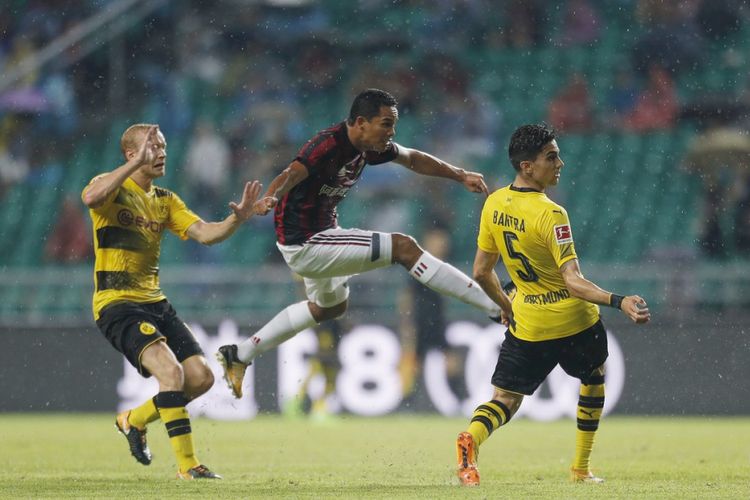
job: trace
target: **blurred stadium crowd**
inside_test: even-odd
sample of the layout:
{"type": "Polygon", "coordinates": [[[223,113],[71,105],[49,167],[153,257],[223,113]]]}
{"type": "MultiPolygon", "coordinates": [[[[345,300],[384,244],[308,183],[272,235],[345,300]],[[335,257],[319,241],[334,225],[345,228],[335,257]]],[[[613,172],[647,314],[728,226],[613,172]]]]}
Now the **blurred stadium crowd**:
{"type": "MultiPolygon", "coordinates": [[[[458,165],[483,171],[493,189],[513,178],[505,151],[508,134],[520,123],[546,120],[560,129],[567,176],[553,195],[569,207],[581,256],[593,262],[636,261],[683,254],[700,259],[742,259],[750,248],[750,182],[749,169],[750,43],[747,2],[736,0],[452,0],[262,1],[240,0],[129,3],[131,20],[118,36],[102,37],[106,24],[88,42],[61,43],[61,39],[101,12],[127,0],[10,0],[0,19],[0,69],[6,75],[48,47],[61,46],[58,56],[12,81],[0,79],[0,217],[5,235],[0,246],[0,264],[11,267],[91,262],[90,224],[78,199],[81,187],[96,173],[119,165],[118,136],[128,123],[158,122],[169,141],[169,173],[162,184],[181,193],[195,211],[208,220],[224,212],[226,200],[237,195],[241,181],[258,178],[266,184],[313,132],[344,118],[352,96],[364,87],[381,87],[398,96],[401,116],[396,141],[431,152],[458,165]],[[626,245],[617,236],[626,228],[634,235],[626,245]]],[[[467,263],[472,258],[479,202],[456,187],[419,178],[387,166],[370,169],[342,211],[342,223],[419,234],[433,225],[449,226],[456,239],[451,260],[467,263]]],[[[234,242],[207,250],[168,244],[163,261],[245,264],[275,261],[269,217],[234,242]]]]}

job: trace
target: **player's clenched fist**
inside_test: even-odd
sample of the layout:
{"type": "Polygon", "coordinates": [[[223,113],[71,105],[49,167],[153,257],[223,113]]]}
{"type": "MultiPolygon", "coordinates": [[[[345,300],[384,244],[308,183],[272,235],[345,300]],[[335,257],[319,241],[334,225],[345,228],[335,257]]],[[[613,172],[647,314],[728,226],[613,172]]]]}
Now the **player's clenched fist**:
{"type": "Polygon", "coordinates": [[[279,200],[276,197],[266,196],[257,201],[254,205],[254,210],[256,214],[261,215],[266,215],[270,210],[274,209],[279,200]]]}
{"type": "Polygon", "coordinates": [[[640,324],[648,322],[650,319],[650,313],[647,304],[644,299],[636,295],[627,296],[623,299],[621,307],[622,311],[634,322],[640,324]]]}

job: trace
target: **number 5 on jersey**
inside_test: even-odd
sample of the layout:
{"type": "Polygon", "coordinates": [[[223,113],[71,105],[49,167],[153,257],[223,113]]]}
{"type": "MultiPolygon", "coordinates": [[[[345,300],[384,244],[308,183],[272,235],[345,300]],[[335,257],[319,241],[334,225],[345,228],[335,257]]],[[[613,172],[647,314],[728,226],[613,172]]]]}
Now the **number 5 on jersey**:
{"type": "Polygon", "coordinates": [[[503,233],[505,245],[510,258],[519,260],[525,270],[516,270],[516,273],[521,280],[528,282],[536,282],[539,278],[525,255],[515,249],[513,245],[513,241],[518,241],[518,236],[514,233],[510,231],[504,231],[503,233]]]}

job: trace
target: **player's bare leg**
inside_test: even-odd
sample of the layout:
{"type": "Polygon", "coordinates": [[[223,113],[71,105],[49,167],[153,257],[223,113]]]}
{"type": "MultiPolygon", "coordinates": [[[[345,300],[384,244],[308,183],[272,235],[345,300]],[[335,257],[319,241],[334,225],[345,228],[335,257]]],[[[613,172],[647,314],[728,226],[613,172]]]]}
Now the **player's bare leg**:
{"type": "Polygon", "coordinates": [[[392,233],[393,248],[392,253],[393,262],[401,265],[408,270],[410,275],[426,286],[444,295],[450,296],[483,310],[491,317],[500,317],[500,307],[492,301],[477,283],[469,277],[451,265],[438,259],[422,249],[412,237],[398,233],[392,233]]]}
{"type": "Polygon", "coordinates": [[[195,355],[186,359],[181,363],[183,368],[184,378],[184,388],[185,396],[191,401],[199,397],[209,391],[214,383],[214,376],[204,356],[200,355],[195,355]]]}
{"type": "MultiPolygon", "coordinates": [[[[139,406],[120,413],[116,416],[115,427],[127,439],[131,454],[138,462],[144,465],[149,465],[152,460],[152,454],[147,444],[147,424],[158,419],[159,414],[153,397],[139,406]]],[[[154,370],[149,370],[160,382],[160,386],[172,390],[178,390],[182,384],[182,375],[166,369],[174,357],[164,341],[159,341],[145,348],[142,355],[144,367],[153,366],[154,370]]]]}
{"type": "MultiPolygon", "coordinates": [[[[174,354],[163,340],[152,344],[144,349],[141,355],[141,365],[159,381],[159,391],[153,399],[161,419],[165,426],[178,466],[178,477],[191,479],[200,478],[220,478],[199,462],[194,451],[191,423],[188,412],[185,407],[189,401],[184,392],[185,382],[185,372],[182,364],[178,362],[174,354]]],[[[195,362],[190,362],[188,366],[196,368],[195,362]]]]}

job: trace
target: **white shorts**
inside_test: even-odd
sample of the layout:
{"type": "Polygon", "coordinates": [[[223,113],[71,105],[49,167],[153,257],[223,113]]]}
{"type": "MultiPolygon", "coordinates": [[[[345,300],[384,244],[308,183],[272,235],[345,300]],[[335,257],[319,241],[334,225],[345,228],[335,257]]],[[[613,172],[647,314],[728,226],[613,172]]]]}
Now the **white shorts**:
{"type": "Polygon", "coordinates": [[[392,265],[392,241],[391,234],[355,229],[334,228],[323,231],[315,235],[302,245],[277,245],[284,258],[291,270],[303,277],[305,284],[307,299],[321,307],[332,307],[345,301],[349,294],[347,282],[350,277],[359,273],[392,265]]]}

